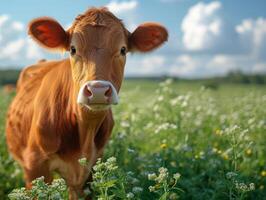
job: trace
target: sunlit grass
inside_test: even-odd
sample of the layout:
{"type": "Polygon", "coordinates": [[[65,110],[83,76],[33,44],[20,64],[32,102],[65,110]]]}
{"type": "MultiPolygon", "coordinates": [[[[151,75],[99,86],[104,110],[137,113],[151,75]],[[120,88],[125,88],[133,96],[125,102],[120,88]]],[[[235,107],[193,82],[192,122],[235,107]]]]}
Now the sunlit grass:
{"type": "MultiPolygon", "coordinates": [[[[101,172],[97,173],[97,166],[93,172],[105,181],[106,187],[94,177],[95,181],[92,185],[92,194],[99,199],[200,199],[263,199],[266,195],[266,144],[265,140],[266,124],[266,91],[264,86],[223,85],[214,90],[203,88],[200,83],[181,83],[168,80],[161,83],[149,81],[126,81],[122,89],[120,97],[120,104],[114,108],[114,115],[116,123],[112,137],[105,151],[103,161],[99,161],[99,165],[104,166],[105,161],[111,157],[117,158],[106,162],[112,162],[115,167],[102,177],[101,172]]],[[[8,157],[4,137],[4,117],[10,97],[2,93],[0,98],[1,118],[0,130],[1,130],[0,197],[4,198],[14,188],[23,186],[20,172],[18,166],[8,157]]]]}

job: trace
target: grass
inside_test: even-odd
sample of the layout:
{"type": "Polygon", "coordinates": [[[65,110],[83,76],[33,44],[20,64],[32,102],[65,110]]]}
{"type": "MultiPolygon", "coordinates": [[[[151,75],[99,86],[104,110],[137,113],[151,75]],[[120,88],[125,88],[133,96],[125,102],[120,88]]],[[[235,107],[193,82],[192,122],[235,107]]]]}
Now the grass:
{"type": "MultiPolygon", "coordinates": [[[[141,199],[145,200],[154,199],[195,199],[199,200],[214,199],[220,200],[227,199],[266,199],[266,144],[265,140],[266,126],[266,93],[265,86],[245,85],[234,85],[224,84],[213,90],[203,88],[201,83],[172,82],[168,80],[162,83],[151,81],[143,81],[126,80],[120,94],[120,104],[114,107],[114,115],[116,123],[111,139],[105,151],[104,157],[94,169],[94,181],[91,185],[95,199],[141,199]]],[[[6,110],[12,95],[7,95],[0,93],[0,199],[5,199],[12,189],[23,187],[22,175],[19,166],[9,157],[6,147],[4,136],[4,124],[6,110]]],[[[44,186],[41,180],[37,180],[39,191],[43,188],[51,187],[51,192],[56,200],[57,196],[53,193],[56,186],[44,186]]],[[[21,195],[37,195],[34,193],[21,195]]],[[[12,199],[18,199],[15,194],[12,199]]]]}

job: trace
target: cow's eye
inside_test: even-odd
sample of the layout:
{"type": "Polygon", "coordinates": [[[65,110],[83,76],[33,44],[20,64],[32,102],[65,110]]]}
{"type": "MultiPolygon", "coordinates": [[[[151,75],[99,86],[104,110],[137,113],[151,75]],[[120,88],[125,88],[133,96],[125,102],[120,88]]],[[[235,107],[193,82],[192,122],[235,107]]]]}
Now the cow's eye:
{"type": "Polygon", "coordinates": [[[125,56],[127,52],[126,47],[122,47],[120,51],[121,55],[125,56]]]}
{"type": "Polygon", "coordinates": [[[70,49],[70,53],[72,56],[76,54],[76,48],[73,46],[71,46],[70,49]]]}

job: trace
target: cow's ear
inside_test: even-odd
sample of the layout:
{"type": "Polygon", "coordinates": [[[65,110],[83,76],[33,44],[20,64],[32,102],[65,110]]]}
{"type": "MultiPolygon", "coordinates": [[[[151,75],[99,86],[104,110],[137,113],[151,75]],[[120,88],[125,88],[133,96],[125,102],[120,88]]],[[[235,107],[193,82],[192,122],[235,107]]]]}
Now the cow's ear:
{"type": "Polygon", "coordinates": [[[69,46],[69,35],[56,20],[46,17],[43,17],[35,19],[29,23],[28,34],[39,44],[43,47],[48,49],[51,50],[67,50],[69,46]]]}
{"type": "Polygon", "coordinates": [[[129,36],[129,43],[130,51],[134,51],[147,52],[153,50],[158,47],[166,41],[167,41],[168,37],[168,33],[165,27],[157,23],[156,23],[148,22],[150,23],[145,23],[138,26],[134,32],[129,36]]]}

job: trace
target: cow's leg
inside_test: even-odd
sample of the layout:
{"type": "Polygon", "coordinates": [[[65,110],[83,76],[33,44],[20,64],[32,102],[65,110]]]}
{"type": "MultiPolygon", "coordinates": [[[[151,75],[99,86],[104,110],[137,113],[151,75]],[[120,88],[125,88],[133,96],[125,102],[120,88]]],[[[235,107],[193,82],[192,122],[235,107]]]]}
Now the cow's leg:
{"type": "Polygon", "coordinates": [[[69,195],[69,199],[72,200],[76,200],[80,198],[78,197],[82,197],[86,199],[87,200],[91,200],[90,194],[89,196],[86,196],[84,192],[84,188],[83,185],[85,184],[83,184],[79,186],[70,186],[68,187],[69,195]]]}
{"type": "Polygon", "coordinates": [[[68,188],[69,194],[69,200],[78,200],[79,198],[79,197],[83,195],[82,191],[82,187],[73,186],[69,186],[69,190],[68,188]]]}
{"type": "Polygon", "coordinates": [[[30,183],[37,178],[41,177],[42,176],[44,177],[44,181],[47,183],[51,183],[52,181],[52,177],[48,169],[50,168],[45,164],[42,165],[38,166],[35,167],[37,168],[32,168],[30,169],[24,168],[24,178],[26,183],[26,187],[29,188],[31,188],[32,184],[30,183]]]}
{"type": "Polygon", "coordinates": [[[24,173],[24,178],[26,183],[26,187],[29,188],[31,187],[31,182],[35,179],[42,176],[44,177],[44,181],[47,183],[51,183],[52,181],[52,177],[49,169],[49,165],[47,160],[46,160],[41,152],[34,150],[36,151],[32,151],[28,149],[24,152],[23,158],[24,156],[24,167],[23,165],[24,173]]]}
{"type": "Polygon", "coordinates": [[[90,174],[90,170],[84,170],[84,168],[82,167],[80,168],[79,166],[80,171],[79,172],[79,180],[76,182],[72,181],[75,179],[68,180],[70,179],[66,180],[66,181],[69,188],[69,192],[70,200],[74,200],[78,199],[78,197],[86,198],[86,200],[90,200],[90,198],[86,196],[86,194],[84,192],[84,185],[88,182],[88,178],[92,176],[87,174],[90,174]]]}
{"type": "Polygon", "coordinates": [[[67,166],[67,170],[63,171],[65,172],[60,174],[64,177],[65,180],[68,187],[69,195],[69,199],[72,200],[77,200],[81,197],[85,197],[84,190],[83,192],[83,187],[85,183],[88,176],[88,171],[87,167],[81,166],[80,163],[77,162],[78,158],[76,158],[67,166]]]}

